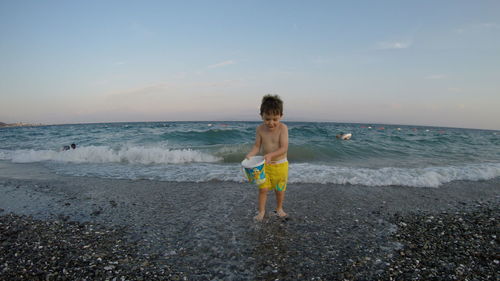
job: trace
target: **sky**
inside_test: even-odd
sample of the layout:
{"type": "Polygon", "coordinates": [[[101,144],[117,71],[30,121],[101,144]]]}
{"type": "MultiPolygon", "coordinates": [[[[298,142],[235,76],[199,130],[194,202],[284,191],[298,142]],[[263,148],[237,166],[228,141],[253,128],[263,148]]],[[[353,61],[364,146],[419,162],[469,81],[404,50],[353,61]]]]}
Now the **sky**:
{"type": "Polygon", "coordinates": [[[490,129],[500,130],[500,1],[421,0],[417,1],[247,1],[165,1],[30,1],[0,0],[0,123],[24,122],[49,124],[140,121],[260,120],[259,109],[262,95],[277,94],[284,100],[284,121],[319,121],[421,125],[490,129]]]}

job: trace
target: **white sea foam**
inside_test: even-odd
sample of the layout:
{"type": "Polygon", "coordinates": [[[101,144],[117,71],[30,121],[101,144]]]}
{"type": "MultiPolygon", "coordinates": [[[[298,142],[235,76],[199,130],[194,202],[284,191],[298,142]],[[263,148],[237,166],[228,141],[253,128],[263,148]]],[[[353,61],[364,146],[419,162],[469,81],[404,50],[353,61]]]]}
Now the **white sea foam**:
{"type": "Polygon", "coordinates": [[[11,160],[12,158],[12,151],[8,150],[4,150],[0,149],[0,160],[11,160]]]}
{"type": "Polygon", "coordinates": [[[132,147],[123,147],[117,150],[104,146],[89,146],[87,147],[79,147],[74,150],[61,151],[47,150],[19,150],[0,153],[0,158],[6,160],[11,160],[15,163],[26,163],[48,161],[52,161],[78,163],[121,163],[144,164],[174,164],[198,162],[216,162],[223,159],[200,151],[189,149],[178,149],[174,150],[162,148],[132,147]]]}
{"type": "MultiPolygon", "coordinates": [[[[291,164],[289,172],[289,183],[347,184],[371,186],[399,186],[422,187],[438,187],[445,183],[457,180],[466,180],[475,181],[492,179],[500,176],[500,163],[485,163],[481,164],[474,164],[458,167],[435,167],[408,169],[409,168],[393,168],[389,167],[380,169],[371,169],[339,167],[318,165],[302,164],[291,164]]],[[[219,164],[217,165],[206,165],[192,169],[188,172],[177,171],[175,174],[168,173],[164,173],[157,179],[175,181],[192,181],[196,182],[216,180],[241,182],[246,180],[239,168],[219,164]]]]}
{"type": "MultiPolygon", "coordinates": [[[[246,181],[238,163],[228,164],[220,163],[223,159],[203,151],[188,149],[169,149],[161,147],[152,147],[124,146],[118,149],[114,149],[106,146],[88,146],[66,151],[40,150],[0,150],[0,160],[6,160],[16,163],[49,162],[57,173],[80,176],[91,176],[111,178],[140,179],[147,179],[165,181],[190,182],[223,181],[241,182],[246,181]]],[[[372,186],[438,187],[449,182],[459,180],[474,181],[487,180],[500,177],[500,163],[490,162],[484,163],[449,166],[433,166],[418,168],[406,168],[386,167],[374,169],[355,167],[343,167],[305,163],[290,163],[289,180],[290,184],[303,183],[332,184],[346,184],[372,186]]]]}
{"type": "Polygon", "coordinates": [[[445,183],[457,180],[466,180],[475,181],[492,179],[500,176],[500,163],[483,163],[481,164],[472,164],[461,166],[435,167],[415,168],[401,168],[387,167],[379,169],[354,168],[319,165],[297,164],[290,169],[289,176],[290,182],[295,183],[303,182],[308,183],[318,183],[325,184],[329,183],[374,186],[400,186],[423,187],[438,187],[445,183]]]}
{"type": "MultiPolygon", "coordinates": [[[[399,186],[422,187],[438,187],[446,183],[457,180],[479,181],[492,179],[500,176],[500,163],[484,163],[482,164],[474,164],[457,167],[435,167],[408,169],[404,168],[392,168],[372,169],[340,167],[304,164],[291,164],[289,172],[289,183],[294,184],[306,183],[327,184],[346,184],[372,186],[399,186]]],[[[61,165],[55,169],[60,173],[72,175],[127,179],[146,179],[163,181],[190,182],[225,181],[240,182],[246,181],[240,166],[216,163],[191,163],[186,165],[174,165],[176,164],[143,166],[119,165],[86,165],[76,168],[69,165],[61,165]]]]}

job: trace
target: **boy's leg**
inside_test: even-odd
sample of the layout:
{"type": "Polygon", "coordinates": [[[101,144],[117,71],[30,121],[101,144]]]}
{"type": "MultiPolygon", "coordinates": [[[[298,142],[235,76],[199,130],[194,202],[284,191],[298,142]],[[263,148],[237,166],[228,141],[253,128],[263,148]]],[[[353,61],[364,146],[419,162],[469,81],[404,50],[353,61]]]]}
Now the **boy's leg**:
{"type": "Polygon", "coordinates": [[[276,190],[275,192],[276,196],[277,206],[276,211],[279,217],[285,217],[288,215],[284,212],[283,207],[283,203],[285,196],[285,190],[281,191],[276,190]]]}
{"type": "Polygon", "coordinates": [[[259,188],[258,203],[258,215],[253,218],[257,220],[258,221],[262,221],[264,217],[268,190],[267,188],[259,188]]]}

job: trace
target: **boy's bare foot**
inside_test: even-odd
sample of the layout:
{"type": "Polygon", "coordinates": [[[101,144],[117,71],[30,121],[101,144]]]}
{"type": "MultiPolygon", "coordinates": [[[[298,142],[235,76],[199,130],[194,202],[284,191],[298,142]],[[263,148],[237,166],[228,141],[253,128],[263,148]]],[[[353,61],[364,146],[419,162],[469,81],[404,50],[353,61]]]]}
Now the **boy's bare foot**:
{"type": "Polygon", "coordinates": [[[261,222],[263,219],[265,214],[264,212],[260,213],[260,211],[257,216],[254,217],[254,221],[255,220],[259,222],[261,222]]]}
{"type": "Polygon", "coordinates": [[[284,212],[283,209],[278,209],[280,210],[276,210],[275,212],[278,216],[278,217],[282,218],[286,218],[288,216],[287,213],[284,212]]]}

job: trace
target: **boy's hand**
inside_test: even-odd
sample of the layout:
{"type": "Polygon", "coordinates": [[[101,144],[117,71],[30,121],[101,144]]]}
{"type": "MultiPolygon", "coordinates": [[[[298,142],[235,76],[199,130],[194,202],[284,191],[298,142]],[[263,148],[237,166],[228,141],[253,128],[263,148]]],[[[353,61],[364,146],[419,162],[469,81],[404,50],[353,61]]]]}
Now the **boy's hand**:
{"type": "Polygon", "coordinates": [[[265,156],[264,154],[265,163],[267,164],[271,164],[272,162],[272,156],[271,158],[270,154],[266,154],[265,156]]]}

